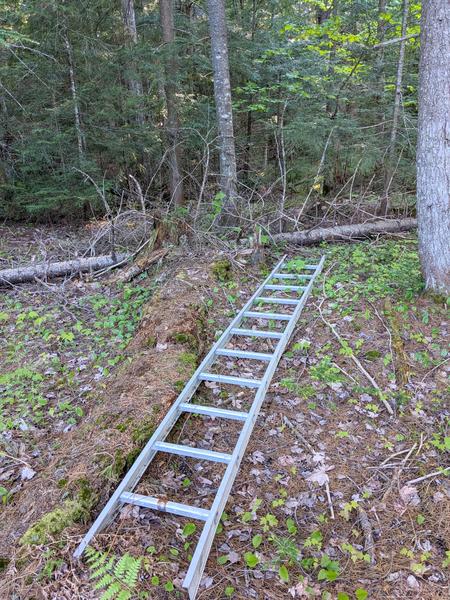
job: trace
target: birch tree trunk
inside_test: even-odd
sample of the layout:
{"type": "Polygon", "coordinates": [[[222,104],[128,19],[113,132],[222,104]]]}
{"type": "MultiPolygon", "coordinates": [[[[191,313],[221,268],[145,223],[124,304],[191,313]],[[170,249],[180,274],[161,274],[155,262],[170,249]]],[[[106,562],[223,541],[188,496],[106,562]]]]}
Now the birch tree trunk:
{"type": "MultiPolygon", "coordinates": [[[[138,44],[138,40],[134,4],[134,0],[121,0],[122,4],[122,15],[125,33],[126,43],[129,49],[138,44]]],[[[142,83],[136,75],[136,68],[133,60],[131,60],[129,67],[130,73],[126,77],[128,87],[135,98],[140,99],[143,97],[143,92],[142,83]]],[[[145,117],[141,107],[139,107],[136,114],[136,121],[139,126],[143,127],[145,124],[145,117]]]]}
{"type": "Polygon", "coordinates": [[[237,177],[233,123],[231,91],[228,53],[227,32],[224,0],[208,0],[208,11],[213,72],[214,76],[214,90],[219,138],[221,190],[225,197],[221,213],[218,220],[220,224],[231,224],[236,221],[237,210],[236,201],[237,192],[236,187],[237,177]]]}
{"type": "Polygon", "coordinates": [[[74,113],[74,120],[77,139],[78,151],[80,161],[82,161],[84,157],[85,147],[85,139],[82,126],[77,89],[76,84],[72,48],[66,32],[64,32],[64,43],[67,53],[69,68],[69,77],[74,113]]]}
{"type": "Polygon", "coordinates": [[[168,47],[170,54],[165,63],[165,76],[164,91],[167,115],[166,124],[167,140],[169,148],[168,157],[169,157],[170,187],[171,200],[178,206],[184,205],[184,198],[183,183],[181,173],[181,154],[179,144],[179,120],[176,93],[175,78],[177,71],[177,63],[175,58],[173,45],[174,41],[174,25],[173,0],[160,0],[159,5],[162,34],[163,41],[168,47]]]}
{"type": "Polygon", "coordinates": [[[396,144],[397,140],[398,124],[400,113],[402,94],[405,49],[407,41],[406,37],[409,8],[409,0],[403,0],[402,26],[401,33],[401,38],[397,71],[394,106],[391,132],[386,161],[386,165],[384,177],[384,187],[383,194],[378,209],[378,214],[386,215],[390,208],[390,188],[394,172],[394,165],[396,157],[396,144]]]}
{"type": "MultiPolygon", "coordinates": [[[[384,71],[384,46],[381,46],[378,51],[375,63],[375,69],[376,79],[375,83],[376,89],[375,94],[377,103],[381,104],[383,99],[385,82],[384,71]]],[[[386,0],[379,0],[378,5],[378,10],[377,33],[378,43],[383,44],[387,28],[387,24],[383,16],[386,11],[386,0]]],[[[379,116],[382,122],[384,120],[384,111],[383,108],[379,116]]]]}
{"type": "Polygon", "coordinates": [[[420,258],[427,289],[450,294],[450,59],[450,5],[448,0],[422,0],[421,49],[419,76],[419,110],[417,160],[417,199],[420,258]]]}

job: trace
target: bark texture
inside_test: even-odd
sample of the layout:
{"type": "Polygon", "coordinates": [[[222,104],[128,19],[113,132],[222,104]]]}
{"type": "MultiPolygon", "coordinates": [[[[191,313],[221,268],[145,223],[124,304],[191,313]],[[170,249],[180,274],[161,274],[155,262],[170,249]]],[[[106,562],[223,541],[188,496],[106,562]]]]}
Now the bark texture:
{"type": "Polygon", "coordinates": [[[168,46],[170,54],[168,58],[165,62],[165,78],[164,89],[167,115],[166,122],[166,131],[169,150],[170,189],[171,199],[177,207],[184,204],[184,198],[183,183],[181,173],[181,154],[179,144],[179,122],[175,80],[177,72],[177,63],[175,58],[173,45],[174,41],[174,25],[173,0],[160,0],[159,5],[162,34],[163,43],[168,46]]]}
{"type": "Polygon", "coordinates": [[[426,287],[435,291],[450,294],[450,59],[450,3],[446,0],[423,0],[422,7],[421,44],[419,95],[418,144],[417,151],[417,201],[419,232],[419,250],[426,287]]]}
{"type": "Polygon", "coordinates": [[[386,220],[325,228],[319,228],[303,232],[286,233],[274,235],[273,238],[276,241],[284,241],[300,245],[312,245],[324,241],[346,241],[368,237],[379,234],[395,233],[412,229],[417,226],[417,220],[413,218],[406,218],[398,220],[386,220]]]}
{"type": "Polygon", "coordinates": [[[33,281],[37,278],[44,279],[64,276],[77,273],[97,270],[109,267],[119,263],[127,259],[128,255],[123,254],[116,256],[116,261],[109,256],[99,256],[52,263],[40,263],[26,267],[22,267],[11,269],[0,270],[0,286],[4,285],[29,282],[33,281]]]}
{"type": "Polygon", "coordinates": [[[227,31],[224,0],[208,0],[208,11],[213,72],[214,76],[214,90],[219,137],[221,190],[225,196],[223,207],[223,215],[220,222],[229,221],[226,217],[226,213],[235,208],[237,171],[236,170],[235,144],[233,126],[231,90],[228,54],[227,31]]]}

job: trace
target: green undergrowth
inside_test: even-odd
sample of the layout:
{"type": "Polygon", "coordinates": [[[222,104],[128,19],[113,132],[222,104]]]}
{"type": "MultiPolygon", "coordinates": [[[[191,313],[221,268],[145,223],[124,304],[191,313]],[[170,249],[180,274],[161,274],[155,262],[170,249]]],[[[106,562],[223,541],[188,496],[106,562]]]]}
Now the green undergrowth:
{"type": "Polygon", "coordinates": [[[384,240],[380,242],[361,242],[357,244],[325,246],[327,259],[325,266],[325,272],[332,263],[332,269],[324,279],[324,286],[327,297],[339,300],[351,300],[383,298],[390,295],[397,295],[409,301],[424,290],[424,283],[421,274],[416,239],[398,241],[394,240],[384,240]]]}
{"type": "Polygon", "coordinates": [[[78,386],[85,373],[91,372],[97,380],[107,376],[112,368],[124,360],[124,350],[133,335],[141,316],[143,306],[152,294],[152,289],[140,286],[124,286],[115,294],[98,293],[84,296],[70,308],[71,319],[58,305],[48,308],[43,305],[32,307],[16,300],[14,296],[3,298],[0,316],[0,331],[2,338],[0,349],[5,357],[0,375],[0,431],[15,429],[28,430],[30,426],[45,427],[53,421],[63,420],[67,426],[75,424],[84,414],[83,407],[75,401],[78,386]],[[29,353],[29,347],[40,350],[34,356],[29,353]]]}

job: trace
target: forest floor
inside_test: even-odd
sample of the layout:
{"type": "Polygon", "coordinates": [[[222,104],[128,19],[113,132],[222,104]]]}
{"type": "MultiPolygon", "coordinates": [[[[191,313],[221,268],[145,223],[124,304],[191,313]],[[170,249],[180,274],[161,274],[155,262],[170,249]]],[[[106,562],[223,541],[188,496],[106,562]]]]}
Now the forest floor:
{"type": "MultiPolygon", "coordinates": [[[[203,600],[223,598],[281,599],[285,598],[362,599],[418,598],[424,600],[448,598],[450,578],[450,485],[448,477],[450,442],[448,315],[445,299],[423,293],[414,237],[306,249],[286,248],[290,256],[313,260],[325,252],[326,265],[274,376],[216,535],[198,595],[203,600]]],[[[254,267],[243,254],[226,255],[210,249],[190,253],[181,248],[172,252],[162,265],[133,284],[119,285],[105,279],[80,279],[24,285],[2,290],[0,301],[0,394],[1,598],[98,599],[109,587],[92,568],[71,558],[76,545],[215,338],[249,296],[279,255],[272,253],[264,267],[254,267]]],[[[95,548],[114,560],[101,571],[131,598],[185,598],[181,584],[201,527],[182,518],[130,507],[123,509],[115,523],[95,538],[95,548]],[[114,574],[114,563],[127,552],[136,558],[137,585],[114,574]]],[[[158,455],[136,491],[207,508],[211,503],[223,470],[220,465],[158,455]]],[[[81,232],[63,229],[20,228],[1,231],[0,266],[45,256],[59,257],[81,232]]],[[[178,420],[171,441],[227,452],[239,433],[238,425],[192,416],[178,420]]],[[[209,404],[245,410],[252,398],[251,392],[229,386],[202,384],[195,398],[209,404]]],[[[215,366],[219,372],[259,377],[258,363],[226,360],[215,366]]],[[[269,352],[271,341],[248,342],[238,347],[269,352]]]]}

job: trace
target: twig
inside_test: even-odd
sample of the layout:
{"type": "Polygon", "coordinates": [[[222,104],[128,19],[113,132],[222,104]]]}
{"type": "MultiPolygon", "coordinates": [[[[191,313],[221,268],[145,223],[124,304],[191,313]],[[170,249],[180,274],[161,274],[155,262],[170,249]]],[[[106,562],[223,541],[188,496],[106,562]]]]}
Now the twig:
{"type": "MultiPolygon", "coordinates": [[[[357,357],[356,357],[353,352],[349,356],[353,361],[358,368],[368,380],[371,384],[379,393],[379,397],[389,414],[392,415],[394,414],[392,408],[385,398],[383,398],[382,391],[380,387],[371,375],[367,371],[363,366],[357,357]]],[[[320,305],[317,305],[320,316],[322,320],[331,330],[333,334],[337,339],[342,346],[344,346],[344,341],[335,328],[335,326],[329,322],[324,318],[321,310],[320,305]]]]}
{"type": "Polygon", "coordinates": [[[425,480],[436,476],[443,475],[448,471],[450,470],[450,467],[449,467],[433,472],[421,477],[411,480],[407,481],[406,484],[409,485],[415,484],[425,480]]]}
{"type": "Polygon", "coordinates": [[[400,475],[404,468],[409,458],[418,445],[414,443],[403,460],[397,471],[393,476],[390,484],[388,488],[383,495],[382,502],[384,502],[387,496],[388,496],[396,482],[398,483],[400,475]]]}

